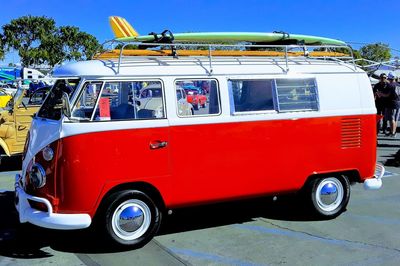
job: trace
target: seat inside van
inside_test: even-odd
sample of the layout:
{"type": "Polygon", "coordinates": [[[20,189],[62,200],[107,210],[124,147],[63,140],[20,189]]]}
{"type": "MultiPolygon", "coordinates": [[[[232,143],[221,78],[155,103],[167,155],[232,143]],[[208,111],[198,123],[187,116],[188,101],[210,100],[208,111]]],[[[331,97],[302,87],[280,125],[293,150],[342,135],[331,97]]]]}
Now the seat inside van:
{"type": "Polygon", "coordinates": [[[272,91],[272,83],[264,80],[258,81],[254,80],[250,81],[246,80],[242,82],[242,86],[239,94],[239,98],[238,105],[235,100],[235,111],[253,111],[272,110],[274,109],[272,91]]]}
{"type": "Polygon", "coordinates": [[[135,117],[135,107],[132,105],[128,103],[124,103],[114,108],[111,108],[110,112],[111,118],[112,120],[117,119],[134,119],[135,117]]]}

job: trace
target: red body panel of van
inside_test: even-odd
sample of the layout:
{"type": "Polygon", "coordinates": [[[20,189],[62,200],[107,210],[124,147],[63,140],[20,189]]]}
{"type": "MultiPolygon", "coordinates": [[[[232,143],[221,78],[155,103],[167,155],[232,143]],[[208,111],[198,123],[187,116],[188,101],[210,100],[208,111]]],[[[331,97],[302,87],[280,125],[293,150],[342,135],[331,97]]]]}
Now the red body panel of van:
{"type": "Polygon", "coordinates": [[[301,188],[309,176],[319,173],[328,173],[352,170],[358,171],[362,181],[373,176],[376,162],[376,115],[371,115],[354,116],[309,118],[273,121],[242,122],[178,126],[114,131],[108,131],[70,136],[61,140],[58,159],[62,161],[59,165],[57,183],[57,196],[60,200],[58,211],[62,213],[89,213],[92,217],[105,194],[118,185],[131,182],[144,182],[150,184],[160,192],[166,207],[170,208],[260,195],[277,194],[295,191],[301,188]],[[168,141],[168,146],[158,149],[150,149],[150,143],[154,141],[168,141]],[[192,144],[200,147],[188,147],[187,137],[203,140],[192,144]]]}

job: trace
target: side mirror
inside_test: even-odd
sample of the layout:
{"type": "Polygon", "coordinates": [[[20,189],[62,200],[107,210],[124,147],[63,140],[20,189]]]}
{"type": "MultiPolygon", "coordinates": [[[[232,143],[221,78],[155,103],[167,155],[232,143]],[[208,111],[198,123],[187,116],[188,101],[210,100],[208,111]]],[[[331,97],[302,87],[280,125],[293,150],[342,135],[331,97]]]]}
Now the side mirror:
{"type": "Polygon", "coordinates": [[[65,92],[63,92],[62,97],[62,112],[66,117],[70,118],[71,116],[71,111],[69,103],[69,97],[67,93],[65,92]]]}

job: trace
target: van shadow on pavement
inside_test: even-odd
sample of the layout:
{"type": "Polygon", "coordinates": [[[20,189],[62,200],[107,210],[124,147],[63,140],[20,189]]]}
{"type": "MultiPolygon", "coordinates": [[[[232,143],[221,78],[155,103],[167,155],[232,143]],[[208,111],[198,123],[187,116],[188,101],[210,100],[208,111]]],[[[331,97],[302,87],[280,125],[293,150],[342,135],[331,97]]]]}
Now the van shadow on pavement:
{"type": "Polygon", "coordinates": [[[393,156],[387,156],[385,157],[389,157],[384,164],[385,166],[400,167],[400,150],[399,150],[394,154],[391,155],[393,156]]]}
{"type": "Polygon", "coordinates": [[[12,157],[4,157],[1,159],[0,168],[0,172],[10,171],[14,171],[19,170],[22,168],[22,156],[16,156],[12,157]]]}
{"type": "MultiPolygon", "coordinates": [[[[29,224],[19,224],[17,213],[14,206],[14,192],[5,192],[0,194],[0,213],[2,214],[0,220],[0,256],[22,259],[44,258],[53,256],[52,254],[42,250],[43,248],[48,247],[58,251],[65,252],[94,254],[99,253],[110,253],[124,251],[120,248],[114,247],[104,241],[100,236],[96,229],[67,231],[52,230],[40,228],[29,224]]],[[[174,211],[173,215],[167,216],[165,214],[159,235],[190,231],[227,225],[248,222],[260,217],[271,219],[308,221],[315,220],[312,216],[306,214],[303,209],[296,204],[294,197],[284,197],[275,202],[270,198],[265,198],[259,199],[217,204],[206,206],[187,208],[174,211]]]]}

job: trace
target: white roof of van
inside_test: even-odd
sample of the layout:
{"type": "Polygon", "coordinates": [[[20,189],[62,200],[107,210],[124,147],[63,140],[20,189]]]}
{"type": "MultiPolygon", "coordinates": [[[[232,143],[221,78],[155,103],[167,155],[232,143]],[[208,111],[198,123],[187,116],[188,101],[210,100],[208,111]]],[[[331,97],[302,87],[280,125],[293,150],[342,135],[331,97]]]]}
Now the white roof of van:
{"type": "MultiPolygon", "coordinates": [[[[210,62],[208,57],[183,57],[179,58],[165,57],[131,57],[122,59],[120,67],[118,67],[118,60],[94,60],[71,63],[60,67],[54,70],[53,77],[91,76],[95,77],[116,76],[149,76],[147,77],[167,76],[208,75],[210,70],[210,62]]],[[[286,60],[282,58],[248,57],[213,57],[211,64],[213,75],[232,75],[251,74],[255,75],[270,74],[279,74],[286,73],[286,60]]],[[[337,73],[362,72],[362,70],[344,62],[336,60],[308,59],[307,58],[290,58],[288,61],[289,72],[294,73],[337,73]]]]}

